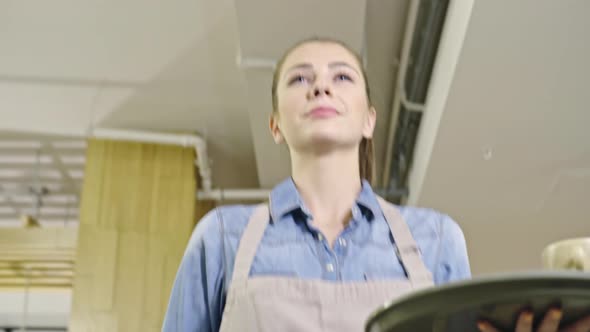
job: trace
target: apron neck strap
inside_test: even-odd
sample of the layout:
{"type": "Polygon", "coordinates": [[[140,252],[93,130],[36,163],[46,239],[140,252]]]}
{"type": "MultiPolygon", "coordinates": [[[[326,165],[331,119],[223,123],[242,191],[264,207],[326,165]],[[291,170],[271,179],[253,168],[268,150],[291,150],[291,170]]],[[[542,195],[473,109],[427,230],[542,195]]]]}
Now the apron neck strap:
{"type": "MultiPolygon", "coordinates": [[[[378,201],[385,218],[388,223],[394,242],[396,253],[400,260],[408,276],[409,281],[417,288],[420,288],[432,285],[433,281],[431,272],[426,268],[421,257],[419,249],[407,225],[398,209],[392,204],[377,195],[378,201]]],[[[269,208],[267,204],[260,204],[255,209],[251,216],[240,240],[236,255],[231,281],[233,285],[245,284],[249,276],[251,266],[264,233],[270,218],[269,208]]]]}
{"type": "Polygon", "coordinates": [[[269,212],[269,208],[267,204],[260,204],[255,209],[251,216],[240,240],[236,255],[231,283],[235,285],[245,284],[249,276],[251,266],[265,230],[269,222],[270,215],[269,212]]]}
{"type": "Polygon", "coordinates": [[[397,256],[398,256],[407,274],[410,281],[415,287],[419,288],[432,285],[433,281],[432,274],[425,266],[421,257],[420,250],[415,241],[411,233],[407,224],[404,220],[399,210],[395,206],[377,195],[377,200],[388,223],[393,239],[397,256]]]}

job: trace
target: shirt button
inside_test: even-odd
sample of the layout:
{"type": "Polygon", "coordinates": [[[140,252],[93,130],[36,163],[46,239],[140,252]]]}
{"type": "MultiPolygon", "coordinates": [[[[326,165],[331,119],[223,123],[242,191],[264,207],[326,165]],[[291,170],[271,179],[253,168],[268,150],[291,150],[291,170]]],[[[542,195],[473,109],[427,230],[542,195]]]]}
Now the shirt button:
{"type": "Polygon", "coordinates": [[[329,263],[326,265],[326,269],[328,272],[332,272],[334,271],[334,267],[333,264],[329,263]]]}
{"type": "Polygon", "coordinates": [[[359,219],[360,213],[360,208],[359,210],[358,206],[354,206],[352,209],[352,214],[353,218],[357,219],[358,217],[359,219]]]}
{"type": "Polygon", "coordinates": [[[343,247],[346,247],[347,243],[345,239],[344,238],[340,238],[339,240],[339,244],[343,247]]]}

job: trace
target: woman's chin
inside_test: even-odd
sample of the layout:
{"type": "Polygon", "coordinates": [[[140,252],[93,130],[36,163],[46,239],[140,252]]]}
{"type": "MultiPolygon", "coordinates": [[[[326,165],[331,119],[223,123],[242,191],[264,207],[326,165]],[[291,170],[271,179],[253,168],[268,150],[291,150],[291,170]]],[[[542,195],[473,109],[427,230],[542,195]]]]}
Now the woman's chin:
{"type": "Polygon", "coordinates": [[[312,137],[306,142],[300,146],[304,150],[313,151],[317,153],[324,153],[339,150],[354,149],[358,144],[355,140],[345,139],[341,137],[337,137],[326,135],[317,135],[312,137]]]}

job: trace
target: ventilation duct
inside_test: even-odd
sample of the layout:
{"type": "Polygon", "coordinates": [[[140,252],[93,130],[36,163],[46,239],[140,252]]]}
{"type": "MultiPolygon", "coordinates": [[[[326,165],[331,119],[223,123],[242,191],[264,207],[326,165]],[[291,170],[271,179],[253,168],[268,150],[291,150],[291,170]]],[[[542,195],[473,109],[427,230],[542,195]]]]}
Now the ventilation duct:
{"type": "Polygon", "coordinates": [[[386,190],[380,193],[391,201],[399,203],[408,195],[408,175],[412,165],[413,153],[422,116],[423,106],[426,100],[430,80],[437,53],[438,47],[446,16],[449,0],[414,0],[410,5],[406,35],[402,51],[399,75],[392,107],[390,135],[388,149],[389,154],[386,158],[383,181],[386,190]]]}

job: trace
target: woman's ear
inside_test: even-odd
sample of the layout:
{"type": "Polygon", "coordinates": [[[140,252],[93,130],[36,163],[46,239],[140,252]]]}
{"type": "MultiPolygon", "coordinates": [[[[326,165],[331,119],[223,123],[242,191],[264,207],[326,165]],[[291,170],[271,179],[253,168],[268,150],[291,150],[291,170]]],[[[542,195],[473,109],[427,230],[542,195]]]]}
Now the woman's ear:
{"type": "Polygon", "coordinates": [[[368,111],[367,115],[363,129],[363,133],[362,133],[364,138],[372,138],[375,126],[376,120],[376,112],[375,107],[371,106],[368,111]]]}
{"type": "Polygon", "coordinates": [[[270,117],[269,122],[269,126],[272,137],[276,144],[279,144],[284,142],[284,138],[280,130],[278,118],[278,114],[277,116],[273,111],[273,113],[270,117]]]}

